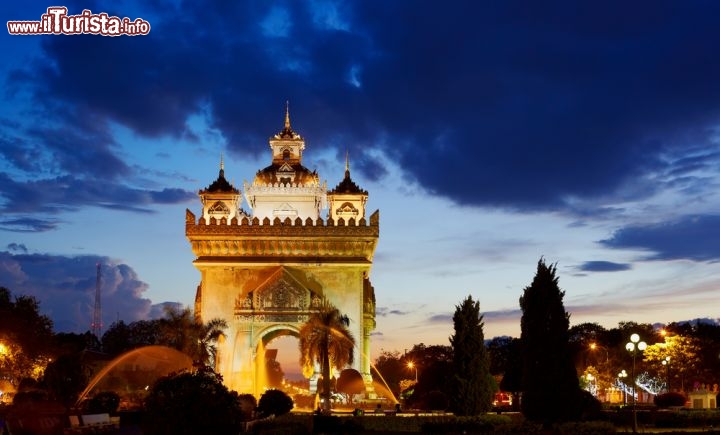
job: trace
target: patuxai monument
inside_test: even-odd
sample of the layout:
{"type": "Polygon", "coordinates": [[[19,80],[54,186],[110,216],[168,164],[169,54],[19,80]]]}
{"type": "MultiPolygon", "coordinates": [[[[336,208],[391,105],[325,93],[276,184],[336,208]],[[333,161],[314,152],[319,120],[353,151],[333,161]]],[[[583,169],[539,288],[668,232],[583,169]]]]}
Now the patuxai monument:
{"type": "MultiPolygon", "coordinates": [[[[379,238],[379,211],[366,215],[367,193],[352,181],[347,158],[344,177],[335,188],[328,190],[326,181],[321,181],[319,174],[303,166],[304,139],[291,128],[289,112],[286,108],[284,129],[269,139],[271,165],[257,171],[251,183],[245,181],[241,190],[226,180],[222,158],[218,178],[199,193],[203,210],[198,218],[188,209],[186,213],[186,234],[195,256],[194,264],[201,274],[201,281],[197,289],[195,312],[202,321],[218,318],[225,319],[229,326],[218,343],[215,369],[229,388],[242,392],[257,391],[264,362],[262,352],[268,342],[282,335],[298,336],[299,330],[324,296],[348,318],[357,345],[353,367],[363,376],[368,394],[373,392],[370,365],[370,335],[375,326],[375,298],[370,276],[374,252],[379,238]]],[[[310,379],[311,391],[316,388],[319,371],[318,366],[310,379]]]]}

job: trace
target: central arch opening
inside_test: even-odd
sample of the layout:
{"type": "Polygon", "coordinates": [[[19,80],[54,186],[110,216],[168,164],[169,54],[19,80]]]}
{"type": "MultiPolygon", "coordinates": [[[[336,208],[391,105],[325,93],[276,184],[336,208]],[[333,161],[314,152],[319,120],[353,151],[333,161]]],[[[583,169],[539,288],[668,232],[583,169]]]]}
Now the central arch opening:
{"type": "Polygon", "coordinates": [[[293,335],[287,334],[275,338],[266,344],[266,349],[273,349],[277,351],[276,360],[279,365],[282,369],[284,375],[284,379],[289,382],[306,381],[305,377],[302,374],[302,369],[300,366],[300,360],[299,341],[297,337],[293,335]]]}
{"type": "Polygon", "coordinates": [[[278,328],[265,333],[257,346],[256,359],[257,374],[256,383],[256,396],[258,397],[267,389],[274,388],[286,392],[296,403],[305,401],[301,399],[309,394],[309,380],[303,376],[300,361],[299,341],[296,330],[278,328]]]}

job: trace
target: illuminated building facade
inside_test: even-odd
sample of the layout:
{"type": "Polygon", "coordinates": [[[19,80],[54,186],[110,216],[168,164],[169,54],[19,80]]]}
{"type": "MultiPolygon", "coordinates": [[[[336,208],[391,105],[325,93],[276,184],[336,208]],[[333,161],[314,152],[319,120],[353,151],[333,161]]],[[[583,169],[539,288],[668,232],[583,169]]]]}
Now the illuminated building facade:
{"type": "MultiPolygon", "coordinates": [[[[242,193],[225,178],[222,158],[218,178],[199,194],[203,211],[198,219],[190,210],[186,210],[186,234],[196,258],[193,263],[202,275],[196,294],[195,312],[203,322],[217,317],[227,320],[229,327],[219,341],[215,367],[228,387],[237,391],[257,393],[261,383],[262,350],[269,341],[283,335],[296,335],[323,296],[350,319],[350,329],[357,343],[353,367],[363,376],[368,393],[373,393],[370,371],[370,333],[375,327],[375,296],[369,278],[375,249],[379,238],[379,211],[367,217],[365,208],[368,194],[352,181],[347,160],[344,179],[331,191],[316,172],[308,170],[302,163],[305,140],[291,128],[289,114],[287,110],[283,130],[269,140],[272,156],[271,164],[257,172],[252,183],[245,182],[242,193]],[[243,196],[249,211],[242,210],[243,196]]],[[[311,388],[315,387],[318,375],[318,369],[311,379],[311,388]]]]}

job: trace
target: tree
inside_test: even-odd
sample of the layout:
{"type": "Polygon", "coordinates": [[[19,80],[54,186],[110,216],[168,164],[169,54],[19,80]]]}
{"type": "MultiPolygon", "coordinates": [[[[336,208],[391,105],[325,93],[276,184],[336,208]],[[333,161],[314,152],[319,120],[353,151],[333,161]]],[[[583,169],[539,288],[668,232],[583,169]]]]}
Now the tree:
{"type": "Polygon", "coordinates": [[[486,347],[490,358],[490,366],[489,370],[492,375],[502,376],[507,371],[507,367],[511,364],[511,358],[513,358],[511,351],[512,343],[515,338],[508,336],[498,336],[489,340],[486,347]]]}
{"type": "Polygon", "coordinates": [[[39,303],[33,296],[18,296],[14,298],[8,288],[0,287],[0,377],[8,379],[15,385],[23,378],[39,379],[51,355],[50,343],[52,338],[52,322],[47,316],[39,314],[39,303]]]}
{"type": "Polygon", "coordinates": [[[80,353],[86,350],[94,350],[100,348],[100,343],[95,335],[91,331],[87,331],[81,334],[71,333],[58,333],[53,336],[53,345],[56,357],[60,355],[80,353]]]}
{"type": "Polygon", "coordinates": [[[68,406],[70,406],[75,403],[79,395],[88,384],[91,377],[91,370],[82,361],[82,353],[68,353],[57,358],[48,365],[45,371],[43,379],[43,383],[52,398],[68,406]]]}
{"type": "Polygon", "coordinates": [[[104,352],[113,356],[117,356],[136,348],[159,344],[161,339],[160,335],[161,329],[161,320],[158,319],[154,320],[143,320],[132,322],[126,325],[122,320],[113,323],[103,335],[102,340],[102,347],[104,352]]]}
{"type": "Polygon", "coordinates": [[[494,393],[494,381],[491,377],[489,369],[490,364],[487,350],[484,343],[483,317],[480,313],[480,304],[469,296],[457,307],[453,317],[455,334],[449,338],[453,351],[453,370],[451,402],[451,408],[457,415],[468,416],[478,415],[490,410],[494,393]]]}
{"type": "Polygon", "coordinates": [[[653,369],[658,377],[667,381],[678,391],[684,391],[685,387],[685,381],[693,376],[697,375],[698,369],[700,362],[698,358],[700,347],[697,339],[678,335],[667,335],[662,343],[658,343],[648,346],[643,353],[643,360],[653,369]],[[663,366],[662,363],[666,357],[670,358],[669,362],[670,366],[663,366]],[[672,379],[666,379],[669,373],[672,379]]]}
{"type": "Polygon", "coordinates": [[[522,310],[521,327],[521,341],[523,357],[523,392],[521,408],[524,415],[530,420],[543,422],[546,426],[553,422],[573,420],[579,417],[581,410],[577,405],[580,401],[581,394],[576,371],[569,350],[569,315],[565,310],[563,303],[564,292],[559,289],[556,273],[556,265],[547,266],[542,258],[538,262],[536,274],[530,286],[525,288],[519,302],[522,310]]]}
{"type": "Polygon", "coordinates": [[[387,385],[393,395],[397,398],[404,389],[400,386],[403,380],[409,380],[410,376],[414,385],[414,375],[410,375],[406,363],[403,362],[403,358],[398,351],[385,351],[383,350],[374,362],[373,367],[379,374],[382,379],[387,385]]]}
{"type": "Polygon", "coordinates": [[[413,346],[406,356],[406,360],[412,361],[418,370],[418,381],[412,388],[412,395],[406,398],[406,406],[417,407],[422,406],[427,400],[429,394],[434,391],[439,391],[447,395],[451,393],[449,388],[453,374],[452,360],[453,356],[452,347],[445,345],[435,345],[427,346],[421,343],[413,346]]]}
{"type": "Polygon", "coordinates": [[[496,374],[502,374],[502,379],[499,386],[502,391],[510,392],[516,399],[512,401],[512,407],[514,411],[519,411],[519,402],[518,398],[522,389],[522,382],[523,360],[521,350],[521,342],[519,338],[502,337],[497,343],[494,338],[488,347],[489,352],[491,356],[491,373],[496,374]],[[492,366],[495,364],[496,354],[499,365],[497,371],[492,371],[492,366]]]}
{"type": "Polygon", "coordinates": [[[216,362],[217,350],[216,344],[220,337],[228,326],[227,321],[219,318],[209,320],[207,323],[199,323],[197,327],[198,335],[198,347],[197,351],[198,361],[211,367],[214,367],[216,362]]]}
{"type": "Polygon", "coordinates": [[[609,358],[607,343],[607,329],[596,323],[583,323],[572,326],[569,330],[569,336],[570,350],[577,367],[581,371],[590,364],[598,365],[599,362],[606,362],[609,358]]]}
{"type": "Polygon", "coordinates": [[[164,306],[164,317],[160,319],[159,328],[159,344],[174,348],[192,357],[193,361],[198,360],[200,356],[198,350],[197,341],[198,337],[197,324],[190,308],[186,307],[180,310],[171,305],[164,306]]]}
{"type": "Polygon", "coordinates": [[[216,318],[204,323],[195,318],[189,308],[179,310],[171,306],[165,306],[165,317],[159,321],[159,344],[174,348],[188,355],[196,362],[204,365],[213,364],[216,354],[215,344],[227,326],[227,322],[223,319],[216,318]]]}
{"type": "Polygon", "coordinates": [[[194,373],[182,373],[161,378],[151,388],[145,402],[145,416],[142,433],[148,435],[193,435],[200,434],[235,435],[239,433],[242,425],[243,417],[237,393],[227,389],[216,374],[208,370],[200,370],[194,373]]]}
{"type": "Polygon", "coordinates": [[[336,383],[336,390],[345,397],[346,404],[350,405],[352,402],[353,395],[363,393],[365,389],[364,381],[360,373],[354,369],[345,369],[341,371],[336,383]]]}
{"type": "Polygon", "coordinates": [[[180,310],[171,305],[164,307],[165,315],[162,319],[137,321],[126,325],[123,321],[113,323],[102,337],[103,350],[112,356],[116,356],[137,348],[152,345],[161,345],[173,348],[191,357],[194,362],[204,365],[214,366],[217,349],[216,344],[223,332],[228,326],[224,319],[214,318],[203,324],[188,307],[180,310]]]}
{"type": "Polygon", "coordinates": [[[665,336],[680,336],[693,340],[698,347],[695,351],[697,355],[697,363],[692,372],[688,374],[693,378],[687,377],[689,370],[685,369],[685,373],[676,371],[681,360],[678,359],[677,364],[671,360],[669,374],[673,378],[671,386],[675,389],[679,389],[683,380],[687,380],[686,385],[690,386],[691,382],[696,381],[702,384],[720,384],[720,319],[693,319],[695,320],[669,324],[664,328],[665,336]]]}
{"type": "Polygon", "coordinates": [[[711,323],[704,321],[697,321],[694,328],[695,337],[698,341],[700,348],[698,355],[700,363],[698,376],[705,382],[713,384],[720,384],[720,323],[717,321],[711,323]]]}
{"type": "Polygon", "coordinates": [[[310,377],[314,370],[314,366],[317,362],[321,368],[322,384],[321,395],[323,411],[329,413],[330,409],[330,367],[333,366],[338,370],[353,362],[354,354],[355,340],[348,328],[350,320],[345,316],[341,315],[338,309],[331,304],[327,299],[323,298],[320,302],[317,311],[311,314],[307,322],[299,330],[299,347],[301,358],[300,362],[306,377],[310,377]]]}
{"type": "Polygon", "coordinates": [[[259,416],[263,418],[273,416],[279,416],[290,412],[294,406],[292,399],[283,391],[275,389],[269,389],[262,394],[258,402],[257,409],[259,416]]]}
{"type": "Polygon", "coordinates": [[[101,339],[103,351],[113,356],[119,355],[133,348],[131,341],[131,326],[121,320],[111,324],[110,326],[103,335],[101,339]]]}

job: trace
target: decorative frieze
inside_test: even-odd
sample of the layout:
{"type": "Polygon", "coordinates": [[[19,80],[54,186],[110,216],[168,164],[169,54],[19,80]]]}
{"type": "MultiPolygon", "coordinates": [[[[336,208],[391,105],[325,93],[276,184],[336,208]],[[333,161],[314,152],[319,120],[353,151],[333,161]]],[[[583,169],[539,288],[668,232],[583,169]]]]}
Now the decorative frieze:
{"type": "Polygon", "coordinates": [[[232,240],[228,239],[214,240],[191,239],[192,252],[198,257],[221,257],[234,256],[255,257],[259,256],[274,257],[293,257],[314,258],[321,257],[325,258],[340,257],[353,259],[362,258],[368,261],[372,260],[377,240],[373,239],[361,240],[324,240],[300,239],[296,240],[276,238],[278,239],[254,239],[232,240]]]}
{"type": "Polygon", "coordinates": [[[371,262],[379,235],[378,211],[370,217],[370,226],[363,218],[357,222],[351,218],[346,223],[342,217],[336,222],[329,218],[326,223],[321,220],[284,219],[276,218],[272,221],[266,217],[261,224],[258,219],[249,219],[244,217],[240,220],[234,219],[230,221],[210,219],[210,223],[206,224],[203,217],[195,224],[195,216],[187,209],[186,214],[186,235],[191,244],[193,252],[197,257],[232,256],[259,257],[329,257],[362,258],[371,262]]]}

